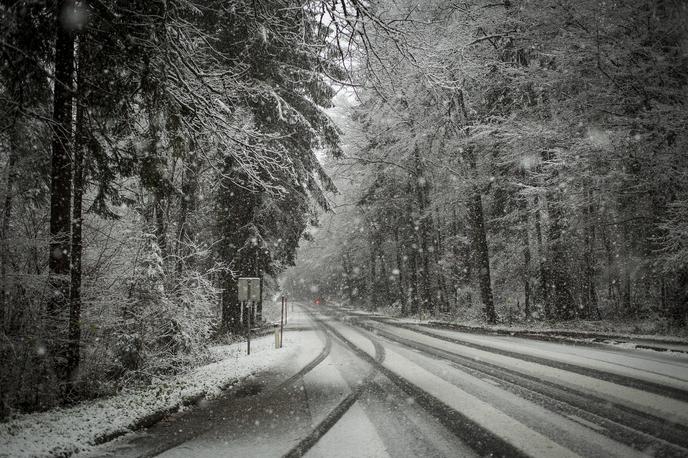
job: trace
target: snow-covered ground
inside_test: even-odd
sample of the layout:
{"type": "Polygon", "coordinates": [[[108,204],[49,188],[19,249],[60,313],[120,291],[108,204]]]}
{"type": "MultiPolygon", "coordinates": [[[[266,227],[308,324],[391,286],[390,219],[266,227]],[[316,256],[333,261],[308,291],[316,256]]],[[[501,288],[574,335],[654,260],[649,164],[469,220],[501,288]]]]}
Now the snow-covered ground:
{"type": "Polygon", "coordinates": [[[22,415],[0,424],[0,456],[42,456],[67,455],[88,450],[97,444],[140,427],[146,420],[167,412],[176,411],[197,400],[215,397],[230,385],[252,374],[271,366],[291,353],[299,351],[298,341],[292,335],[284,334],[285,349],[274,349],[274,336],[270,335],[253,340],[251,344],[251,356],[246,355],[246,342],[213,347],[211,350],[218,362],[196,368],[186,373],[162,380],[144,389],[127,391],[112,397],[82,403],[73,407],[55,409],[45,412],[22,415]]]}

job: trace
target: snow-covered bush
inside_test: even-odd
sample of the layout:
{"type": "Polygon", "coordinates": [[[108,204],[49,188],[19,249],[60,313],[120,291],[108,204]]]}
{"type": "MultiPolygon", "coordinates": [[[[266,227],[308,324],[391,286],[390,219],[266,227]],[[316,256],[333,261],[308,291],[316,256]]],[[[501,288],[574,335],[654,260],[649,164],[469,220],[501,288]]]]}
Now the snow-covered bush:
{"type": "Polygon", "coordinates": [[[124,371],[137,371],[146,378],[157,373],[173,372],[204,356],[214,317],[211,311],[212,304],[216,299],[217,291],[208,279],[198,272],[188,271],[179,276],[167,276],[165,270],[165,263],[154,235],[145,233],[141,236],[139,258],[128,286],[128,298],[122,309],[120,322],[115,331],[114,350],[116,363],[124,371]]]}

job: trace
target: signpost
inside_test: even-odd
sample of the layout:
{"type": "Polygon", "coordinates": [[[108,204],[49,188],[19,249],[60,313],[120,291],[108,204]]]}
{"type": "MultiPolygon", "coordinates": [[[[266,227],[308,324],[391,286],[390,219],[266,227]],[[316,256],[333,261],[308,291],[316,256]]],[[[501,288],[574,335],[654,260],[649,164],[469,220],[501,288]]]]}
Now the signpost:
{"type": "Polygon", "coordinates": [[[250,355],[250,342],[251,318],[256,301],[259,301],[261,296],[261,279],[256,277],[240,277],[238,280],[238,300],[242,305],[242,309],[247,325],[247,354],[250,355]]]}

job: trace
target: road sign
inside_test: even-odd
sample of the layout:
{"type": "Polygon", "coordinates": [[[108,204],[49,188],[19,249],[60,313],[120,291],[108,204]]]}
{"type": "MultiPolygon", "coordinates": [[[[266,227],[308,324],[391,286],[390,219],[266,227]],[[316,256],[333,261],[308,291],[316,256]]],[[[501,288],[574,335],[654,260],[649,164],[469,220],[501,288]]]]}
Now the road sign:
{"type": "Polygon", "coordinates": [[[260,285],[260,278],[254,277],[240,277],[238,280],[238,299],[240,302],[253,301],[259,301],[261,296],[260,285]]]}

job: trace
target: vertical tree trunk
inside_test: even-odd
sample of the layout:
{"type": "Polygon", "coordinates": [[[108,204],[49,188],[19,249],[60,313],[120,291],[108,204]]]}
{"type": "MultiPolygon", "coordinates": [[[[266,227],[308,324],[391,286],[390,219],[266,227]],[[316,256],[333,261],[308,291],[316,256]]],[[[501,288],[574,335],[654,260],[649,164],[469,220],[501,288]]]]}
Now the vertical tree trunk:
{"type": "Polygon", "coordinates": [[[461,304],[460,290],[464,287],[469,284],[472,273],[471,253],[466,249],[470,244],[459,245],[459,240],[462,235],[461,225],[455,208],[452,208],[452,235],[456,238],[452,245],[452,252],[455,261],[452,266],[452,288],[454,292],[455,306],[459,307],[461,304]]]}
{"type": "Polygon", "coordinates": [[[162,259],[166,261],[168,256],[167,247],[167,235],[165,215],[165,204],[163,194],[159,191],[155,191],[154,198],[155,226],[155,234],[157,243],[160,249],[162,259]]]}
{"type": "Polygon", "coordinates": [[[670,284],[670,289],[671,291],[669,305],[669,317],[671,320],[673,325],[679,328],[684,328],[688,321],[688,268],[683,267],[675,274],[673,280],[670,284]]]}
{"type": "Polygon", "coordinates": [[[2,223],[0,227],[0,240],[2,244],[0,248],[0,330],[4,327],[5,321],[9,317],[8,302],[8,298],[10,294],[7,278],[7,265],[9,261],[10,245],[8,241],[10,233],[10,227],[9,223],[11,219],[14,188],[14,183],[16,179],[16,164],[17,158],[16,145],[14,140],[16,136],[16,118],[19,114],[15,114],[14,122],[11,128],[10,137],[10,147],[7,168],[5,191],[5,195],[2,212],[2,223]]]}
{"type": "Polygon", "coordinates": [[[241,331],[242,327],[241,312],[241,307],[238,298],[238,287],[237,280],[230,273],[226,273],[223,283],[224,288],[222,294],[221,314],[222,328],[229,331],[241,331]]]}
{"type": "Polygon", "coordinates": [[[418,312],[420,304],[419,303],[420,301],[418,292],[419,288],[418,273],[419,266],[418,265],[418,250],[411,247],[409,260],[410,268],[410,281],[411,285],[410,290],[410,297],[411,301],[409,309],[409,314],[415,314],[418,312]]]}
{"type": "Polygon", "coordinates": [[[637,311],[633,307],[632,300],[631,269],[630,265],[631,251],[629,229],[627,223],[623,223],[621,229],[622,247],[622,251],[624,259],[624,263],[621,268],[621,272],[623,276],[623,281],[621,287],[623,288],[621,296],[624,313],[632,313],[637,316],[637,311]]]}
{"type": "Polygon", "coordinates": [[[523,230],[523,235],[524,275],[524,315],[526,320],[530,319],[531,312],[530,307],[531,296],[530,277],[531,249],[530,248],[528,201],[526,197],[522,198],[523,222],[524,225],[523,230]]]}
{"type": "Polygon", "coordinates": [[[491,285],[491,280],[489,256],[482,206],[482,199],[479,192],[475,192],[470,198],[469,203],[469,211],[473,228],[472,232],[474,260],[478,276],[479,285],[483,304],[485,317],[488,323],[494,324],[497,320],[491,285]]]}
{"type": "Polygon", "coordinates": [[[355,290],[355,284],[353,276],[353,268],[351,263],[349,249],[345,248],[343,255],[342,262],[342,266],[345,276],[345,283],[346,293],[350,303],[353,303],[355,298],[354,294],[355,290]]]}
{"type": "MultiPolygon", "coordinates": [[[[391,295],[388,272],[387,271],[386,261],[382,244],[381,234],[378,233],[376,240],[375,247],[380,268],[380,279],[383,286],[384,284],[384,297],[382,301],[382,305],[388,305],[391,303],[390,299],[391,295]]],[[[378,301],[380,296],[378,293],[378,301]]]]}
{"type": "Polygon", "coordinates": [[[416,182],[414,185],[416,191],[418,208],[418,229],[416,232],[422,267],[420,273],[420,277],[423,289],[420,307],[431,313],[434,312],[434,303],[431,285],[430,258],[428,242],[431,232],[431,228],[432,216],[428,213],[429,209],[429,182],[425,177],[424,168],[417,148],[414,152],[414,158],[416,174],[416,182]]]}
{"type": "MultiPolygon", "coordinates": [[[[538,243],[538,257],[541,297],[544,315],[545,319],[551,319],[551,314],[549,294],[549,280],[547,271],[546,260],[547,253],[546,250],[546,245],[543,240],[542,225],[542,208],[540,208],[542,202],[540,202],[535,216],[535,223],[536,235],[538,243]]],[[[543,199],[539,198],[540,201],[543,199]]]]}
{"type": "Polygon", "coordinates": [[[398,273],[397,278],[399,290],[399,298],[401,305],[401,315],[406,317],[407,311],[407,302],[405,282],[405,278],[406,278],[404,270],[403,254],[399,239],[399,229],[397,225],[394,228],[395,245],[396,257],[396,262],[398,273]]]}
{"type": "Polygon", "coordinates": [[[448,298],[445,274],[444,270],[440,264],[444,251],[444,247],[442,233],[441,231],[442,223],[440,216],[439,209],[435,207],[435,217],[434,226],[435,230],[434,257],[435,262],[437,265],[437,272],[438,286],[440,294],[438,299],[439,303],[439,308],[441,312],[448,312],[449,310],[448,298]]]}
{"type": "Polygon", "coordinates": [[[67,359],[67,370],[69,381],[69,391],[74,392],[80,361],[80,350],[81,328],[80,320],[81,312],[82,250],[82,206],[84,186],[84,150],[86,143],[86,129],[84,117],[84,106],[85,100],[83,87],[84,65],[83,52],[80,48],[77,75],[77,90],[80,94],[77,98],[76,117],[76,133],[73,151],[73,190],[71,236],[71,273],[69,327],[67,359]]]}
{"type": "Polygon", "coordinates": [[[585,232],[586,253],[585,258],[585,299],[584,318],[590,318],[593,314],[593,312],[597,314],[598,319],[601,319],[597,303],[597,293],[595,285],[596,275],[595,263],[596,265],[595,250],[596,237],[594,211],[592,200],[592,191],[588,191],[588,195],[589,205],[586,206],[587,219],[587,224],[585,232]]]}
{"type": "Polygon", "coordinates": [[[55,50],[55,75],[53,105],[53,126],[51,174],[50,230],[49,268],[51,293],[47,306],[50,334],[53,340],[50,351],[54,359],[56,372],[61,381],[66,379],[65,336],[67,330],[63,327],[66,323],[67,301],[69,297],[71,202],[72,163],[71,158],[72,132],[72,100],[74,85],[73,77],[74,67],[74,37],[72,32],[66,29],[62,18],[66,11],[74,7],[74,2],[67,0],[58,0],[57,5],[56,22],[57,28],[55,50]]]}
{"type": "Polygon", "coordinates": [[[196,196],[198,185],[198,174],[199,164],[197,155],[193,146],[187,158],[183,173],[182,192],[180,200],[180,209],[177,236],[175,245],[175,249],[177,257],[176,264],[176,271],[178,275],[181,275],[185,267],[194,265],[194,261],[191,257],[192,254],[188,245],[193,241],[194,234],[189,219],[195,211],[196,205],[196,196]]]}
{"type": "Polygon", "coordinates": [[[373,311],[377,309],[378,305],[378,296],[376,264],[376,255],[375,242],[371,239],[369,250],[370,248],[369,257],[369,272],[370,276],[369,281],[369,288],[370,288],[368,296],[369,300],[369,310],[373,311]]]}
{"type": "Polygon", "coordinates": [[[559,191],[553,191],[548,200],[550,202],[549,209],[550,222],[548,238],[550,242],[548,259],[549,267],[548,272],[551,283],[551,297],[557,317],[561,319],[573,319],[576,313],[576,309],[571,292],[569,267],[568,263],[569,255],[566,242],[567,224],[563,210],[562,196],[559,191]]]}
{"type": "Polygon", "coordinates": [[[263,303],[264,285],[264,281],[262,272],[259,272],[260,284],[260,295],[258,303],[256,304],[255,319],[255,323],[262,321],[263,317],[263,303]]]}

